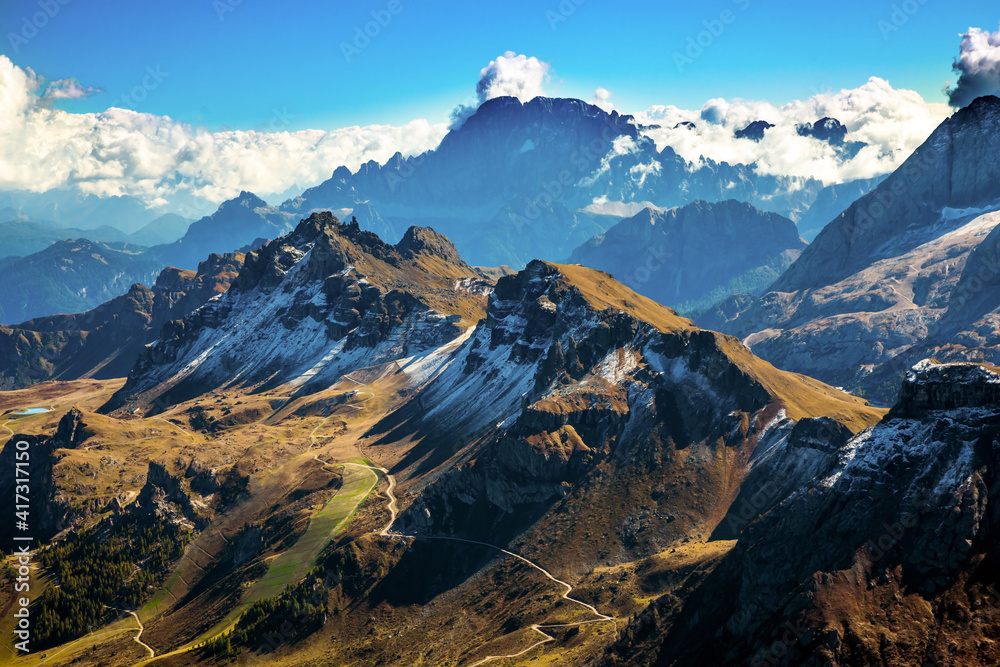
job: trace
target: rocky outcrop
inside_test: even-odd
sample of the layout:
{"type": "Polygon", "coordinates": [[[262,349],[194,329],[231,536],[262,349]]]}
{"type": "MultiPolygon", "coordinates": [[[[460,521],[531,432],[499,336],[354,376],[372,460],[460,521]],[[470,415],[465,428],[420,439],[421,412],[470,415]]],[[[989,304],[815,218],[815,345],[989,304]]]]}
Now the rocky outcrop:
{"type": "MultiPolygon", "coordinates": [[[[180,523],[199,530],[204,528],[211,519],[196,507],[186,489],[183,477],[171,475],[163,464],[150,460],[145,484],[139,493],[135,503],[129,506],[129,511],[138,514],[154,513],[158,516],[180,523]]],[[[193,479],[187,486],[193,485],[193,479]]]]}
{"type": "Polygon", "coordinates": [[[746,138],[759,143],[764,137],[766,131],[776,126],[763,120],[757,120],[752,122],[744,128],[734,132],[734,136],[738,139],[746,138]]]}
{"type": "Polygon", "coordinates": [[[8,553],[14,544],[12,539],[14,535],[29,535],[36,540],[43,542],[75,522],[87,517],[71,514],[69,500],[58,487],[53,475],[53,468],[61,457],[57,451],[77,448],[93,434],[87,429],[81,412],[74,408],[61,418],[55,433],[51,436],[14,434],[6,443],[0,453],[0,493],[13,500],[7,506],[14,508],[15,490],[16,485],[27,485],[28,511],[28,532],[15,531],[14,517],[0,524],[0,542],[8,553]]]}
{"type": "MultiPolygon", "coordinates": [[[[884,421],[851,439],[838,450],[836,466],[816,477],[812,483],[749,523],[732,552],[686,603],[681,619],[665,634],[657,665],[708,664],[838,665],[881,664],[892,666],[923,664],[947,656],[945,664],[993,664],[1000,655],[988,632],[999,611],[995,573],[1000,554],[995,545],[1000,509],[992,499],[1000,485],[1000,407],[994,387],[1000,382],[1000,371],[969,364],[939,365],[929,361],[919,364],[908,376],[898,403],[884,421]]],[[[620,647],[614,651],[619,661],[629,655],[620,647]]]]}
{"type": "Polygon", "coordinates": [[[935,411],[969,408],[1000,409],[1000,369],[987,367],[973,363],[955,363],[941,364],[932,360],[924,360],[916,365],[908,372],[901,389],[899,399],[889,415],[902,418],[914,418],[935,411]]]}

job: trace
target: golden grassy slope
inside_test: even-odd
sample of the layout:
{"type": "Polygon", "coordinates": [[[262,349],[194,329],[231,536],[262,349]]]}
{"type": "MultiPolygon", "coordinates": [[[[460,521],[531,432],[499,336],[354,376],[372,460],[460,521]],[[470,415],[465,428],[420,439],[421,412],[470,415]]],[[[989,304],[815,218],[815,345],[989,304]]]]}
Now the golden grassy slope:
{"type": "Polygon", "coordinates": [[[697,329],[696,325],[690,320],[679,315],[673,310],[637,293],[620,283],[607,273],[578,265],[565,265],[543,262],[548,266],[558,270],[568,284],[576,287],[593,307],[600,310],[615,310],[627,313],[654,326],[663,333],[697,329]]]}

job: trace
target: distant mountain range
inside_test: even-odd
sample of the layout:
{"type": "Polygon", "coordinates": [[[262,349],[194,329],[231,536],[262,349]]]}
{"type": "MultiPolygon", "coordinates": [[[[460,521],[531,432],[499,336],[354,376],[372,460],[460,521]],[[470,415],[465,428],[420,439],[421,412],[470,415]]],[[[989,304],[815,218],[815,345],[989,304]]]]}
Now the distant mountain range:
{"type": "Polygon", "coordinates": [[[696,200],[712,202],[735,199],[797,221],[816,203],[820,208],[808,220],[807,238],[878,181],[870,180],[827,186],[816,181],[761,175],[755,165],[732,165],[703,159],[696,164],[685,162],[670,147],[660,151],[633,118],[577,100],[542,98],[523,103],[514,98],[496,98],[485,103],[459,127],[452,130],[435,150],[406,159],[398,153],[384,165],[369,161],[354,172],[339,166],[328,180],[275,208],[247,191],[222,205],[216,213],[195,223],[179,244],[156,252],[167,261],[190,269],[209,252],[222,252],[287,232],[296,221],[317,210],[329,210],[342,217],[356,216],[362,227],[393,241],[409,226],[429,226],[450,237],[470,263],[482,266],[509,265],[518,269],[534,258],[562,260],[580,245],[649,205],[664,209],[687,205],[696,200]]]}
{"type": "Polygon", "coordinates": [[[662,211],[647,208],[632,218],[626,219],[574,250],[569,261],[609,272],[632,289],[659,302],[685,312],[711,306],[734,293],[757,293],[767,287],[799,256],[806,244],[800,237],[794,222],[778,214],[763,212],[748,204],[731,200],[714,204],[698,201],[683,207],[662,211]]]}
{"type": "Polygon", "coordinates": [[[24,219],[46,221],[62,227],[90,230],[104,226],[113,227],[127,234],[138,232],[156,219],[170,211],[159,209],[149,209],[140,199],[130,196],[99,197],[95,195],[84,195],[74,190],[52,190],[39,193],[20,191],[0,191],[0,220],[24,219]]]}
{"type": "Polygon", "coordinates": [[[214,255],[200,265],[197,273],[169,268],[162,271],[151,288],[135,283],[126,293],[83,313],[42,317],[13,326],[0,326],[0,386],[3,390],[18,389],[40,381],[88,378],[105,379],[125,376],[135,364],[145,345],[155,339],[163,325],[172,320],[180,318],[204,304],[211,298],[226,291],[242,265],[243,255],[214,255]]]}
{"type": "Polygon", "coordinates": [[[25,257],[8,257],[0,261],[0,268],[4,276],[4,286],[0,293],[0,323],[16,323],[55,313],[79,313],[95,307],[114,297],[126,293],[133,284],[152,282],[163,267],[159,262],[144,256],[145,249],[125,244],[93,242],[85,239],[58,241],[39,252],[25,257]]]}
{"type": "Polygon", "coordinates": [[[106,225],[86,230],[55,226],[51,223],[13,219],[8,222],[0,222],[0,258],[13,256],[22,257],[39,252],[60,240],[85,238],[91,241],[110,243],[128,243],[140,246],[152,246],[174,242],[184,235],[191,222],[174,214],[164,214],[133,234],[128,234],[115,227],[106,225]]]}

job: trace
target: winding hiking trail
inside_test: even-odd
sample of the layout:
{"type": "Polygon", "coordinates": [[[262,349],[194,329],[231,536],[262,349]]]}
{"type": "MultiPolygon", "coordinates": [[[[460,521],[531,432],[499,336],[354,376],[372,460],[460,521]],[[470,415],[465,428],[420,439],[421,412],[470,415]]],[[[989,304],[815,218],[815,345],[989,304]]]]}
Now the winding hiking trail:
{"type": "MultiPolygon", "coordinates": [[[[568,628],[607,622],[615,623],[615,619],[598,611],[595,606],[571,597],[574,587],[568,583],[555,577],[547,570],[536,563],[516,553],[489,543],[457,537],[416,535],[394,532],[392,528],[396,521],[398,513],[398,500],[394,493],[396,481],[387,469],[380,466],[371,466],[353,463],[328,464],[310,451],[316,446],[318,438],[332,436],[317,436],[316,432],[326,424],[330,417],[326,417],[311,433],[312,442],[308,450],[316,460],[325,465],[324,469],[329,465],[352,466],[378,471],[384,475],[388,483],[386,494],[388,498],[388,509],[391,515],[389,523],[375,534],[392,539],[414,539],[448,541],[475,545],[493,549],[507,556],[515,558],[540,572],[551,581],[565,588],[560,598],[586,609],[596,617],[590,620],[570,623],[554,624],[533,624],[529,626],[531,630],[540,634],[543,639],[517,653],[501,655],[490,655],[468,666],[477,667],[492,661],[519,657],[544,644],[556,641],[554,637],[545,632],[546,629],[568,628]]],[[[370,400],[375,396],[364,383],[359,382],[347,374],[345,378],[364,388],[363,392],[371,396],[363,402],[370,400]]],[[[362,410],[361,406],[350,406],[362,410]]]]}
{"type": "Polygon", "coordinates": [[[2,428],[8,432],[8,439],[13,438],[15,434],[7,425],[8,424],[12,421],[8,419],[3,423],[2,428]]]}
{"type": "MultiPolygon", "coordinates": [[[[132,639],[137,643],[145,648],[149,653],[149,658],[155,658],[156,654],[153,648],[146,644],[140,639],[144,631],[144,627],[136,612],[131,610],[125,610],[125,613],[131,615],[136,621],[138,625],[138,634],[132,639]]],[[[119,609],[105,605],[105,608],[117,611],[121,611],[119,609]]]]}
{"type": "Polygon", "coordinates": [[[555,641],[554,637],[543,631],[549,629],[578,627],[596,623],[615,622],[614,618],[600,612],[592,605],[570,596],[574,589],[572,585],[555,577],[547,570],[536,563],[516,553],[489,543],[462,538],[443,536],[409,535],[391,531],[397,517],[397,499],[393,493],[396,483],[394,478],[385,468],[375,467],[374,469],[384,473],[389,483],[386,493],[389,498],[390,522],[377,534],[384,537],[403,539],[415,539],[449,541],[470,544],[490,548],[524,563],[540,572],[551,581],[565,588],[560,598],[584,608],[597,617],[591,620],[557,624],[532,624],[529,629],[542,635],[543,639],[517,653],[500,655],[490,655],[468,666],[475,667],[496,660],[517,658],[544,644],[555,641]]]}
{"type": "Polygon", "coordinates": [[[141,641],[141,637],[144,631],[144,627],[135,610],[126,612],[131,615],[136,621],[139,627],[139,632],[133,639],[134,641],[144,647],[149,653],[151,658],[155,657],[155,651],[148,645],[141,641]]]}

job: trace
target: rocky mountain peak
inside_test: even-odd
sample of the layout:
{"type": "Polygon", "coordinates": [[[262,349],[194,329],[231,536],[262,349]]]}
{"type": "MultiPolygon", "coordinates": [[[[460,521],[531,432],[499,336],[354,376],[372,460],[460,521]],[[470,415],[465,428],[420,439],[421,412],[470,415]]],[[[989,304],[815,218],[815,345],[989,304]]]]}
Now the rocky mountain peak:
{"type": "Polygon", "coordinates": [[[87,439],[90,435],[83,420],[83,414],[78,408],[73,408],[61,418],[58,425],[55,437],[56,442],[63,448],[74,448],[87,439]]]}
{"type": "Polygon", "coordinates": [[[461,321],[472,324],[483,316],[490,283],[460,259],[449,240],[427,228],[412,228],[397,248],[361,227],[356,220],[343,223],[329,211],[313,212],[286,235],[249,254],[231,289],[183,319],[164,328],[160,337],[139,360],[126,385],[105,408],[113,411],[127,402],[141,408],[163,391],[174,391],[179,397],[232,381],[234,364],[240,364],[234,376],[247,383],[263,381],[313,387],[340,376],[345,366],[364,359],[371,364],[384,363],[449,342],[462,332],[461,321]],[[184,382],[173,387],[163,384],[181,372],[184,382]],[[184,370],[189,362],[201,354],[194,373],[184,370]]]}
{"type": "Polygon", "coordinates": [[[764,137],[766,131],[776,126],[764,120],[755,120],[741,130],[736,130],[733,135],[737,138],[746,138],[759,143],[764,137]]]}
{"type": "Polygon", "coordinates": [[[238,197],[223,203],[223,205],[236,206],[240,206],[251,209],[268,206],[268,203],[253,193],[248,191],[241,191],[238,197]]]}
{"type": "Polygon", "coordinates": [[[847,129],[839,120],[829,117],[824,117],[811,124],[807,123],[796,127],[797,133],[801,136],[809,136],[836,146],[844,145],[847,129]]]}
{"type": "Polygon", "coordinates": [[[918,417],[932,411],[966,408],[1000,408],[1000,368],[976,363],[940,363],[932,359],[926,359],[913,366],[907,373],[901,388],[899,399],[889,415],[910,418],[918,417]]]}
{"type": "Polygon", "coordinates": [[[407,229],[402,238],[395,246],[396,251],[406,258],[411,258],[418,254],[425,254],[464,266],[465,262],[461,258],[457,249],[448,238],[429,227],[422,227],[412,226],[407,229]]]}

